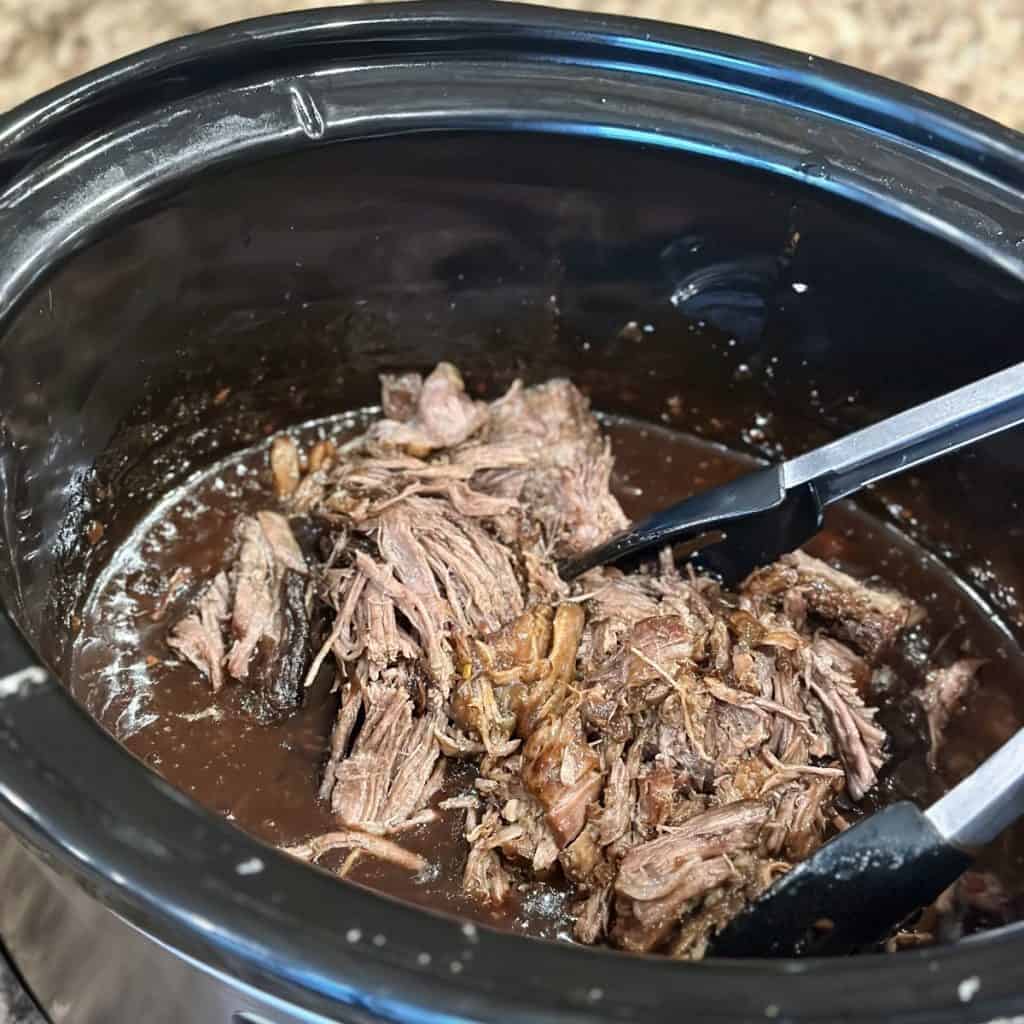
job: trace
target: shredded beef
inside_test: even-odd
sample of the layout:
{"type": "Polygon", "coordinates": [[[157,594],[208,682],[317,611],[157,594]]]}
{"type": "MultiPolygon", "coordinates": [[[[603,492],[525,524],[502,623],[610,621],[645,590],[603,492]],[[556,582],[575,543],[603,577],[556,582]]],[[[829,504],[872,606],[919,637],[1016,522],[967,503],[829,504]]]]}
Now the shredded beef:
{"type": "Polygon", "coordinates": [[[311,653],[310,595],[307,585],[308,567],[285,516],[273,511],[263,511],[254,516],[243,517],[237,525],[237,554],[229,571],[218,573],[191,610],[171,630],[167,643],[194,664],[208,679],[214,691],[225,683],[225,674],[260,691],[273,709],[284,710],[298,705],[311,653]]]}
{"type": "Polygon", "coordinates": [[[985,662],[981,659],[960,659],[947,668],[933,670],[928,676],[926,685],[919,697],[926,714],[930,741],[928,758],[931,765],[935,766],[945,732],[950,720],[956,713],[975,686],[977,674],[985,662]]]}
{"type": "MultiPolygon", "coordinates": [[[[484,903],[504,904],[524,880],[549,879],[570,887],[577,940],[699,958],[717,930],[779,875],[824,842],[874,786],[887,756],[887,738],[870,703],[870,679],[900,632],[920,621],[921,610],[900,594],[862,581],[800,551],[786,556],[727,593],[714,580],[678,571],[669,554],[633,572],[597,568],[567,587],[557,576],[554,560],[597,544],[627,524],[610,487],[612,454],[582,394],[565,379],[530,387],[517,383],[491,404],[469,398],[458,370],[442,362],[427,378],[411,373],[382,377],[383,418],[343,448],[323,440],[303,454],[289,437],[275,440],[269,460],[280,509],[240,519],[232,559],[170,633],[169,643],[218,688],[232,679],[261,691],[278,708],[294,704],[320,671],[333,675],[340,703],[319,789],[339,828],[290,851],[311,860],[339,846],[419,871],[425,862],[389,837],[439,814],[464,816],[464,891],[484,903]],[[449,765],[456,760],[474,765],[474,791],[436,802],[449,765]],[[317,541],[315,554],[304,554],[291,524],[317,541]]],[[[979,664],[960,662],[934,675],[924,701],[935,746],[979,664]]]]}
{"type": "Polygon", "coordinates": [[[193,663],[208,679],[215,692],[223,686],[223,664],[225,653],[223,628],[230,615],[231,588],[227,573],[221,572],[213,580],[196,603],[195,608],[175,625],[168,638],[169,646],[193,663]]]}

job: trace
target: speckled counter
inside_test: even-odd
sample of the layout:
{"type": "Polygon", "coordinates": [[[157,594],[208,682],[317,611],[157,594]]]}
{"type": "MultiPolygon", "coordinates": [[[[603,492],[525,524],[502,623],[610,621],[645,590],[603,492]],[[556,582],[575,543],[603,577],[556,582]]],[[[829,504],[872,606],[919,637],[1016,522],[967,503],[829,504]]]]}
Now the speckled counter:
{"type": "Polygon", "coordinates": [[[0,948],[0,1024],[45,1024],[44,1019],[35,1006],[8,965],[0,948]]]}
{"type": "MultiPolygon", "coordinates": [[[[1024,130],[1024,2],[1017,0],[934,0],[928,3],[896,0],[673,0],[554,0],[553,5],[657,18],[748,36],[846,62],[908,83],[956,101],[1010,125],[1024,130]]],[[[325,6],[324,0],[171,0],[0,0],[0,110],[60,81],[152,43],[221,23],[271,12],[325,6]]]]}

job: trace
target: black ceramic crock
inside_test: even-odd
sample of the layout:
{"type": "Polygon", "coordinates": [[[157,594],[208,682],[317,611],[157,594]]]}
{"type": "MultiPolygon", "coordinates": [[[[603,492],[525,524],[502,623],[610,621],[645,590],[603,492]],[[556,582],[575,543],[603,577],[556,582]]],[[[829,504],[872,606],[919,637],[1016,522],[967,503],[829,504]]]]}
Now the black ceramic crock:
{"type": "MultiPolygon", "coordinates": [[[[690,428],[732,445],[759,444],[754,420],[808,445],[1022,358],[1024,306],[1024,139],[935,98],[799,53],[665,25],[507,5],[407,5],[327,10],[252,21],[169,43],[66,84],[0,118],[0,596],[0,935],[41,1005],[57,1022],[201,1022],[573,1020],[981,1021],[1024,1014],[1024,931],[1015,926],[951,947],[832,961],[678,963],[527,940],[413,909],[292,862],[201,809],[123,751],[80,708],[59,681],[81,594],[129,523],[163,490],[214,458],[256,440],[270,427],[372,402],[378,371],[454,359],[481,388],[569,372],[602,408],[690,428]]],[[[941,511],[923,540],[989,602],[1009,644],[1018,638],[1016,545],[1024,460],[1017,438],[1003,438],[932,469],[920,484],[941,511]]]]}

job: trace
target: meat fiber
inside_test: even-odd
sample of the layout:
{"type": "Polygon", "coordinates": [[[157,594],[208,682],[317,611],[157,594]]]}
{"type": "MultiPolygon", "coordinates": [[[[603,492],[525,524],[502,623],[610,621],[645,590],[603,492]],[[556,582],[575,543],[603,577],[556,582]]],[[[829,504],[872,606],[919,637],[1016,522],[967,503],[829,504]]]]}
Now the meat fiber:
{"type": "MultiPolygon", "coordinates": [[[[382,377],[383,418],[342,448],[323,440],[304,453],[288,437],[274,440],[269,463],[281,510],[241,518],[229,567],[216,577],[172,632],[169,642],[218,688],[230,679],[258,688],[281,707],[323,671],[335,680],[339,706],[319,792],[338,828],[291,851],[310,860],[339,846],[419,871],[425,863],[392,837],[440,814],[459,815],[467,851],[461,885],[472,898],[495,906],[508,902],[525,881],[556,880],[570,889],[576,939],[680,957],[699,958],[718,929],[778,876],[821,844],[874,786],[887,757],[887,738],[869,702],[870,679],[900,632],[920,620],[921,610],[898,593],[859,580],[799,551],[755,573],[732,593],[713,580],[679,572],[668,554],[634,572],[597,568],[568,587],[558,579],[554,561],[604,540],[627,523],[610,489],[612,454],[583,395],[565,379],[512,388],[490,404],[470,398],[457,369],[442,363],[428,376],[410,373],[382,377]],[[436,800],[452,761],[472,765],[473,791],[436,800]],[[292,523],[318,542],[307,554],[297,542],[292,523]]],[[[962,662],[936,675],[924,700],[935,742],[978,665],[962,662]]]]}
{"type": "Polygon", "coordinates": [[[947,668],[936,669],[929,673],[926,685],[919,695],[920,702],[926,713],[929,736],[929,765],[935,767],[945,732],[950,720],[962,706],[976,684],[978,672],[985,663],[983,659],[969,659],[959,659],[947,668]]]}
{"type": "Polygon", "coordinates": [[[225,653],[223,629],[230,616],[231,586],[227,574],[221,571],[207,587],[196,603],[194,609],[177,623],[168,637],[169,646],[188,660],[206,676],[215,692],[221,688],[224,681],[223,664],[225,653]]]}
{"type": "Polygon", "coordinates": [[[298,705],[311,653],[311,625],[306,561],[286,518],[275,511],[261,511],[257,515],[242,517],[237,526],[237,553],[230,571],[218,573],[191,610],[172,629],[167,640],[170,647],[188,659],[206,676],[215,692],[225,683],[225,674],[262,692],[269,706],[281,711],[298,705]]]}

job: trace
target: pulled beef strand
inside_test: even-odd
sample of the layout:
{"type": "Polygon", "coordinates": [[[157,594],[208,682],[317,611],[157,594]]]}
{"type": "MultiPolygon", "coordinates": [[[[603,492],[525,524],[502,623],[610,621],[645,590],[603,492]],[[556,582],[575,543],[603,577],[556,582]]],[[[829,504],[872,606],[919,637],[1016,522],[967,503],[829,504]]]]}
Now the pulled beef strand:
{"type": "Polygon", "coordinates": [[[926,715],[929,735],[929,745],[928,762],[931,767],[935,767],[946,729],[952,717],[974,689],[979,671],[986,662],[982,659],[967,658],[958,660],[948,667],[932,670],[928,675],[926,684],[918,696],[926,715]]]}
{"type": "MultiPolygon", "coordinates": [[[[491,404],[469,398],[458,370],[443,362],[431,373],[382,377],[383,418],[341,449],[325,441],[303,454],[289,438],[274,439],[270,460],[277,507],[239,521],[232,564],[212,581],[170,633],[169,643],[218,689],[232,680],[263,692],[275,708],[291,707],[319,671],[332,671],[340,701],[320,790],[339,827],[288,851],[310,861],[337,847],[420,871],[426,863],[390,837],[438,814],[462,814],[467,853],[462,885],[473,898],[499,907],[521,881],[562,878],[572,891],[575,937],[580,941],[697,959],[730,916],[845,823],[835,799],[860,800],[871,790],[886,759],[887,738],[867,697],[870,676],[900,632],[920,621],[921,609],[898,593],[865,583],[799,551],[755,573],[731,594],[713,580],[679,572],[669,556],[628,575],[615,568],[595,569],[568,587],[558,577],[554,561],[598,543],[627,523],[610,489],[612,455],[584,396],[565,379],[526,388],[518,382],[491,404]],[[473,764],[473,789],[432,806],[455,760],[473,764]],[[295,536],[318,538],[304,553],[295,536]]],[[[976,670],[976,662],[940,670],[924,700],[935,743],[976,670]]]]}
{"type": "Polygon", "coordinates": [[[237,552],[230,570],[216,575],[194,606],[172,629],[167,639],[170,647],[191,662],[205,675],[216,692],[225,682],[224,674],[257,689],[273,709],[283,711],[298,705],[308,662],[312,595],[308,582],[309,570],[286,517],[275,511],[264,511],[255,516],[243,516],[236,525],[237,552]]]}

